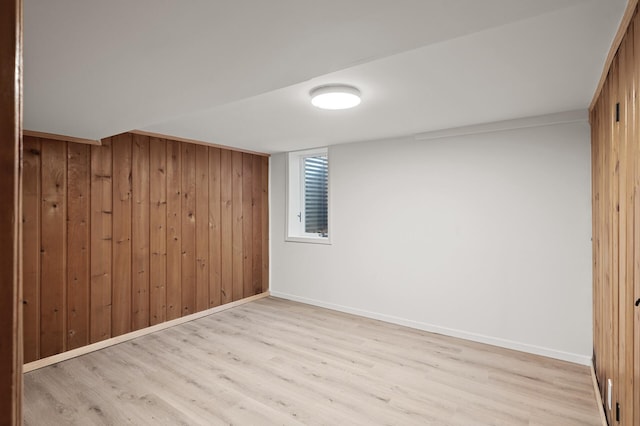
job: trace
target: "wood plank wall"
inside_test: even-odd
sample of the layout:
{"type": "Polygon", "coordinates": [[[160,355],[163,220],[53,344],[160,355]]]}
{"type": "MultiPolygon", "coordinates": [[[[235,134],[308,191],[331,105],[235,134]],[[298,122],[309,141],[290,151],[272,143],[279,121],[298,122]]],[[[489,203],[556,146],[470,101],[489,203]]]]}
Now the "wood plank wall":
{"type": "Polygon", "coordinates": [[[640,298],[640,109],[638,94],[640,83],[640,19],[636,10],[612,62],[602,89],[590,113],[592,131],[593,243],[594,360],[596,374],[610,425],[640,425],[640,307],[635,307],[635,301],[640,298]],[[607,382],[610,378],[613,384],[611,411],[607,406],[607,382]]]}
{"type": "Polygon", "coordinates": [[[22,348],[21,311],[20,299],[21,295],[21,268],[19,246],[21,239],[20,205],[21,207],[20,192],[21,182],[20,164],[22,117],[22,0],[0,1],[0,207],[0,278],[0,369],[0,425],[22,425],[22,348]]]}
{"type": "Polygon", "coordinates": [[[264,292],[268,289],[268,157],[130,133],[104,139],[101,147],[26,136],[24,140],[24,305],[24,345],[25,363],[264,292]]]}

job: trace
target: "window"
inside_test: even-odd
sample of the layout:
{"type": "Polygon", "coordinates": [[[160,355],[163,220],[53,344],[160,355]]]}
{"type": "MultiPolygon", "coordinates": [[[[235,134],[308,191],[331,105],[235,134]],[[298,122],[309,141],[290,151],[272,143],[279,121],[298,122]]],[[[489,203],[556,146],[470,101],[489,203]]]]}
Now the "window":
{"type": "Polygon", "coordinates": [[[322,243],[328,244],[330,242],[329,235],[329,161],[327,148],[322,148],[304,151],[288,153],[287,225],[287,241],[322,243]]]}

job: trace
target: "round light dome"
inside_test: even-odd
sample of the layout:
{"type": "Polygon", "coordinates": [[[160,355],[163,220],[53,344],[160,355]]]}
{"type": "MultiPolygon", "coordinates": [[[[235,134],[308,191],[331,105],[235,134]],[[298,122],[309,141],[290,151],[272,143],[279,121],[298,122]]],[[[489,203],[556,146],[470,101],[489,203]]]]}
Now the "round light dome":
{"type": "Polygon", "coordinates": [[[314,88],[310,93],[313,105],[321,109],[336,110],[352,108],[360,104],[361,101],[360,92],[357,88],[345,85],[327,85],[314,88]]]}

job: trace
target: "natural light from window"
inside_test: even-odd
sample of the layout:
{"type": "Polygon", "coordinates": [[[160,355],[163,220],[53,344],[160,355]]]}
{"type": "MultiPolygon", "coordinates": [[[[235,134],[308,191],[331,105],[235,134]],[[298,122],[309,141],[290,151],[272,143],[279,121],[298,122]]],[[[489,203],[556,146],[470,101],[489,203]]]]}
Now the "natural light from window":
{"type": "Polygon", "coordinates": [[[287,230],[286,241],[320,243],[329,244],[329,160],[327,147],[310,150],[288,153],[287,230]]]}

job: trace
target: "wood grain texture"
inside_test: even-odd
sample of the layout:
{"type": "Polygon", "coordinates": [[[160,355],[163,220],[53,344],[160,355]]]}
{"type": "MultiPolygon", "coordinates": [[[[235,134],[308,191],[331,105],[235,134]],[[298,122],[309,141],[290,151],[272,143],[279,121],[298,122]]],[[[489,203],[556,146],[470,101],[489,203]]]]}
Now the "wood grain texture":
{"type": "Polygon", "coordinates": [[[40,287],[41,283],[40,276],[40,205],[41,196],[40,183],[40,163],[41,153],[39,138],[25,137],[23,149],[23,216],[22,220],[23,226],[23,251],[24,255],[23,270],[24,291],[23,296],[23,318],[24,362],[30,362],[40,358],[40,287]]]}
{"type": "Polygon", "coordinates": [[[181,206],[182,199],[181,194],[181,151],[180,143],[173,141],[167,140],[167,251],[166,278],[167,282],[166,295],[166,318],[169,320],[182,317],[181,307],[182,303],[181,284],[182,246],[181,248],[181,221],[182,217],[181,206]]]}
{"type": "Polygon", "coordinates": [[[181,248],[182,262],[181,289],[182,311],[182,315],[190,314],[196,311],[196,195],[196,146],[183,143],[181,144],[182,158],[182,164],[181,168],[182,172],[181,189],[182,200],[181,221],[182,244],[181,248]]]}
{"type": "Polygon", "coordinates": [[[90,293],[91,328],[90,337],[91,344],[111,337],[112,296],[112,194],[113,179],[112,174],[112,155],[111,138],[103,139],[102,146],[91,146],[91,252],[90,268],[91,272],[90,293]]]}
{"type": "Polygon", "coordinates": [[[596,402],[600,416],[602,426],[608,426],[606,415],[604,411],[604,404],[600,394],[600,391],[595,371],[593,364],[590,366],[590,370],[592,379],[593,387],[596,399],[596,402]]]}
{"type": "Polygon", "coordinates": [[[42,144],[41,151],[42,198],[41,203],[41,250],[40,254],[41,268],[41,277],[44,281],[41,287],[41,331],[40,352],[41,356],[49,356],[66,350],[66,340],[65,336],[66,320],[66,243],[65,235],[66,227],[66,146],[65,142],[51,142],[42,144]]]}
{"type": "Polygon", "coordinates": [[[195,147],[196,155],[196,164],[195,201],[196,205],[195,210],[195,228],[196,236],[195,240],[196,276],[196,292],[195,311],[198,312],[209,308],[210,301],[209,288],[209,205],[211,201],[209,197],[209,163],[208,148],[200,145],[195,147]]]}
{"type": "Polygon", "coordinates": [[[270,157],[270,154],[255,151],[240,149],[236,147],[231,147],[226,145],[222,145],[210,142],[175,136],[162,134],[141,130],[136,129],[129,132],[135,134],[158,138],[166,139],[188,144],[193,145],[200,145],[208,147],[212,147],[224,150],[230,151],[234,151],[251,154],[266,158],[270,157]]]}
{"type": "Polygon", "coordinates": [[[233,181],[232,152],[224,150],[221,153],[221,237],[221,304],[230,303],[233,299],[233,226],[234,221],[232,203],[233,205],[233,181]]]}
{"type": "Polygon", "coordinates": [[[221,218],[221,151],[217,148],[209,148],[209,234],[209,307],[214,307],[221,304],[221,218]]]}
{"type": "Polygon", "coordinates": [[[27,373],[81,356],[125,342],[182,324],[243,305],[258,300],[269,297],[271,292],[263,293],[215,307],[161,323],[145,328],[81,347],[32,362],[23,364],[23,372],[27,373]]]}
{"type": "Polygon", "coordinates": [[[101,146],[33,138],[29,139],[30,150],[26,155],[27,184],[24,193],[27,201],[22,220],[30,225],[27,234],[31,238],[22,252],[31,272],[27,276],[24,320],[28,328],[24,349],[32,361],[138,330],[234,301],[234,284],[236,284],[235,300],[262,292],[265,243],[263,231],[268,231],[268,216],[263,204],[263,162],[267,157],[236,152],[236,173],[234,177],[232,151],[128,133],[104,139],[101,146]],[[54,284],[43,288],[44,278],[50,276],[54,284]],[[233,235],[236,231],[236,252],[234,257],[233,235]],[[49,349],[42,353],[43,341],[49,349]],[[234,282],[234,258],[237,271],[234,282]]]}
{"type": "Polygon", "coordinates": [[[22,334],[22,265],[20,253],[22,246],[21,172],[20,168],[22,149],[22,93],[23,89],[22,62],[22,0],[8,0],[0,3],[0,90],[0,137],[2,141],[0,148],[0,232],[2,236],[0,244],[0,335],[0,422],[5,425],[17,426],[22,424],[22,334]]]}
{"type": "Polygon", "coordinates": [[[132,211],[132,136],[128,134],[122,134],[112,138],[114,172],[113,177],[113,227],[112,304],[112,336],[117,336],[131,331],[132,317],[132,289],[131,282],[132,260],[131,239],[132,223],[131,219],[132,211]]]}
{"type": "Polygon", "coordinates": [[[81,144],[67,144],[67,240],[67,290],[67,325],[66,330],[67,350],[83,346],[89,344],[90,326],[90,225],[90,146],[81,144]]]}
{"type": "Polygon", "coordinates": [[[150,294],[150,201],[149,197],[150,185],[150,155],[149,136],[133,135],[132,152],[132,193],[133,197],[132,210],[132,266],[131,270],[132,276],[132,331],[150,326],[149,298],[150,294]]]}
{"type": "MultiPolygon", "coordinates": [[[[640,106],[637,102],[640,86],[640,67],[636,66],[640,53],[640,23],[635,15],[632,32],[633,36],[632,80],[633,102],[630,116],[632,121],[632,152],[633,170],[633,177],[630,189],[633,194],[633,292],[635,300],[640,299],[640,147],[634,142],[640,140],[640,106]]],[[[633,390],[633,400],[634,424],[640,424],[640,309],[635,309],[633,317],[634,330],[633,357],[633,375],[634,379],[633,390]]]]}
{"type": "MultiPolygon", "coordinates": [[[[610,246],[609,255],[611,282],[611,298],[612,326],[611,347],[613,351],[612,356],[612,379],[617,383],[613,390],[613,401],[619,401],[619,394],[621,390],[617,382],[620,356],[619,347],[619,298],[620,294],[619,267],[620,237],[619,233],[620,215],[620,195],[619,191],[620,173],[620,131],[621,123],[614,118],[612,129],[612,140],[610,162],[609,167],[610,201],[612,208],[610,224],[610,246]]],[[[612,92],[610,108],[614,111],[619,100],[618,82],[619,78],[619,58],[617,55],[613,64],[612,82],[611,87],[612,92]]],[[[609,413],[609,419],[615,419],[615,402],[609,413]]]]}
{"type": "Polygon", "coordinates": [[[150,169],[149,173],[150,195],[149,217],[150,223],[150,326],[166,321],[166,308],[167,232],[167,156],[166,140],[151,137],[150,144],[150,169]]]}
{"type": "Polygon", "coordinates": [[[633,296],[633,203],[634,195],[632,190],[634,173],[633,167],[634,159],[634,150],[633,127],[632,115],[634,94],[633,89],[633,27],[629,26],[628,30],[632,36],[625,38],[620,47],[620,68],[619,91],[621,123],[620,136],[619,190],[620,196],[619,208],[620,212],[619,229],[620,234],[619,241],[620,249],[618,261],[620,286],[619,295],[620,304],[619,315],[619,343],[620,351],[618,373],[618,379],[619,387],[624,390],[618,394],[618,399],[621,406],[631,408],[620,412],[621,424],[633,424],[633,324],[634,310],[629,301],[634,301],[633,296]],[[624,305],[630,305],[626,309],[624,305]]]}
{"type": "Polygon", "coordinates": [[[540,426],[601,426],[588,367],[444,336],[274,298],[266,298],[26,374],[25,379],[25,424],[124,424],[239,424],[280,425],[351,424],[540,426]]]}
{"type": "Polygon", "coordinates": [[[262,213],[261,217],[262,231],[262,271],[261,278],[262,292],[269,290],[269,266],[270,244],[269,204],[269,158],[264,158],[261,160],[262,164],[261,172],[262,202],[262,213]]]}
{"type": "Polygon", "coordinates": [[[262,184],[261,180],[262,176],[262,158],[254,156],[247,159],[253,163],[253,176],[251,188],[252,194],[252,221],[251,242],[252,248],[251,253],[252,257],[250,261],[251,265],[251,279],[250,294],[258,294],[262,292],[262,247],[263,243],[262,212],[262,184]]]}
{"type": "Polygon", "coordinates": [[[29,130],[22,130],[23,137],[28,137],[59,141],[77,143],[75,144],[101,145],[101,141],[92,139],[80,138],[69,136],[29,130]]]}
{"type": "Polygon", "coordinates": [[[594,338],[594,355],[595,371],[602,400],[607,401],[607,380],[613,381],[612,409],[604,408],[610,423],[625,425],[640,425],[640,342],[640,309],[633,305],[640,297],[639,275],[640,231],[640,207],[638,190],[640,179],[640,150],[638,146],[638,124],[640,120],[638,101],[640,44],[637,11],[625,26],[625,31],[611,60],[606,79],[590,113],[592,132],[593,284],[594,338]],[[617,422],[616,405],[620,408],[617,422]]]}
{"type": "Polygon", "coordinates": [[[240,300],[243,296],[244,287],[243,274],[244,270],[243,223],[243,154],[239,152],[231,152],[232,190],[232,199],[231,203],[232,209],[232,272],[232,300],[240,300]]]}
{"type": "Polygon", "coordinates": [[[242,273],[243,279],[243,289],[242,296],[245,297],[253,295],[253,208],[254,203],[253,194],[253,157],[247,154],[243,154],[242,159],[242,236],[243,271],[242,273]]]}

